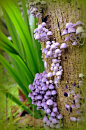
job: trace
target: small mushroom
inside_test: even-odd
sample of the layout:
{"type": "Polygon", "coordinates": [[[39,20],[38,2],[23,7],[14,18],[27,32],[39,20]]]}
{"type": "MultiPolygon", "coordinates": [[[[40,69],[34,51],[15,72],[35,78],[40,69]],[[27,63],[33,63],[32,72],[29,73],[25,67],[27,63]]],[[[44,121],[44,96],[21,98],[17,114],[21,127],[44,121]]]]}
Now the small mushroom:
{"type": "Polygon", "coordinates": [[[56,117],[58,117],[58,119],[62,119],[64,117],[60,114],[56,117]]]}
{"type": "Polygon", "coordinates": [[[62,35],[66,35],[68,33],[67,29],[64,29],[62,33],[62,35]]]}
{"type": "Polygon", "coordinates": [[[54,107],[53,110],[53,112],[58,112],[58,111],[57,107],[54,107]]]}
{"type": "Polygon", "coordinates": [[[74,26],[73,23],[66,23],[66,28],[73,27],[74,26]]]}
{"type": "Polygon", "coordinates": [[[76,35],[80,33],[84,33],[84,29],[82,27],[78,27],[76,30],[76,35]]]}
{"type": "Polygon", "coordinates": [[[62,43],[60,47],[60,49],[64,49],[67,48],[67,44],[66,43],[62,43]]]}
{"type": "Polygon", "coordinates": [[[43,119],[43,121],[45,124],[48,120],[48,119],[46,115],[43,119]]]}
{"type": "Polygon", "coordinates": [[[51,106],[52,104],[53,106],[53,102],[50,98],[48,101],[47,99],[47,105],[51,106]]]}
{"type": "Polygon", "coordinates": [[[48,36],[53,35],[51,31],[48,31],[47,34],[48,36]]]}
{"type": "Polygon", "coordinates": [[[76,31],[76,29],[72,27],[69,27],[68,30],[69,35],[71,33],[75,33],[76,31]]]}
{"type": "Polygon", "coordinates": [[[70,120],[74,122],[76,122],[76,117],[70,117],[70,120]]]}

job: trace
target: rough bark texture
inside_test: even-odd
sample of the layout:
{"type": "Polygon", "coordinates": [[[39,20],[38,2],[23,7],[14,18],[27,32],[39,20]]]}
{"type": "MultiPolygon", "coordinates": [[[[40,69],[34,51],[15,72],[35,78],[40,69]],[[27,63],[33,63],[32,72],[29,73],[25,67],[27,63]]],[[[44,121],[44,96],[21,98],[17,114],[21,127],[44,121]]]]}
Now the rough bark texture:
{"type": "MultiPolygon", "coordinates": [[[[75,108],[71,114],[70,111],[65,111],[64,103],[71,105],[71,100],[73,100],[72,94],[71,96],[66,99],[63,94],[66,90],[66,92],[70,91],[74,90],[75,92],[76,93],[81,93],[83,97],[83,93],[81,89],[82,88],[79,88],[75,87],[75,91],[73,86],[74,82],[78,85],[78,76],[81,72],[82,73],[84,74],[86,69],[85,62],[86,57],[85,54],[85,50],[86,46],[84,43],[84,45],[79,47],[75,46],[72,46],[71,42],[69,41],[65,43],[67,43],[68,47],[65,51],[62,52],[61,60],[61,64],[64,71],[63,72],[61,80],[59,84],[57,85],[59,86],[57,89],[58,96],[57,97],[57,102],[59,110],[59,112],[63,114],[64,116],[63,121],[64,127],[70,129],[70,128],[73,130],[77,129],[77,124],[76,122],[72,122],[70,121],[70,117],[73,116],[77,117],[77,115],[75,115],[75,108]],[[68,89],[66,89],[65,85],[69,86],[68,87],[68,89]]],[[[63,43],[64,41],[65,36],[62,36],[62,32],[65,27],[66,23],[70,22],[75,23],[80,20],[80,21],[84,22],[84,11],[83,4],[77,1],[77,0],[61,1],[60,0],[56,1],[46,2],[46,5],[42,6],[43,10],[42,15],[43,13],[43,17],[42,19],[40,18],[38,19],[38,23],[40,23],[44,20],[47,24],[47,28],[53,32],[53,36],[50,38],[52,42],[53,41],[56,40],[56,42],[63,43]]],[[[48,58],[47,60],[45,57],[45,55],[43,55],[43,59],[47,61],[47,70],[45,71],[49,72],[51,71],[50,69],[52,61],[52,60],[48,58]]],[[[41,46],[42,44],[42,49],[45,48],[46,43],[45,42],[43,43],[42,41],[41,46]]],[[[83,101],[80,102],[83,104],[83,101]]],[[[40,6],[38,5],[37,5],[38,7],[40,6]]],[[[81,116],[80,114],[79,116],[81,116]]],[[[83,86],[82,87],[83,89],[83,86]]]]}

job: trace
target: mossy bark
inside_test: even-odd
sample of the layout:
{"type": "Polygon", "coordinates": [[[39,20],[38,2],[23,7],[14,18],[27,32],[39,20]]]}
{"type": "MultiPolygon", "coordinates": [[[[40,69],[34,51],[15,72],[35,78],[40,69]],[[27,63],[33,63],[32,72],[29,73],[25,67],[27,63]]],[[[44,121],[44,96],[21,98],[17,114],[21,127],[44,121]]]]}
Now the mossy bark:
{"type": "MultiPolygon", "coordinates": [[[[77,47],[79,46],[73,46],[69,40],[67,43],[66,41],[68,48],[64,51],[62,53],[61,60],[61,64],[64,71],[63,72],[62,77],[57,89],[58,96],[57,97],[57,101],[59,112],[63,114],[64,116],[63,120],[64,128],[68,128],[68,130],[70,129],[75,130],[77,129],[77,123],[75,122],[71,122],[70,119],[71,116],[76,117],[74,108],[72,112],[72,114],[70,111],[66,111],[65,108],[64,104],[66,103],[70,105],[71,105],[71,100],[73,100],[74,96],[73,98],[71,94],[66,100],[66,96],[65,98],[63,94],[66,90],[66,92],[74,90],[77,95],[77,93],[81,93],[83,97],[85,96],[82,90],[84,90],[85,82],[84,80],[84,83],[82,87],[76,88],[74,89],[73,83],[76,82],[74,83],[78,84],[78,76],[81,72],[82,73],[85,75],[86,67],[86,54],[85,56],[86,43],[84,41],[84,45],[77,47]],[[69,86],[68,87],[68,89],[66,89],[65,85],[69,86]]],[[[60,43],[60,44],[64,42],[65,37],[63,35],[62,37],[62,32],[65,28],[66,23],[71,22],[74,24],[75,23],[80,20],[81,21],[85,23],[85,12],[84,7],[82,2],[75,0],[69,0],[63,1],[60,0],[56,1],[46,1],[46,6],[45,4],[42,8],[43,13],[42,11],[43,18],[42,19],[40,18],[38,19],[38,23],[41,23],[42,21],[46,22],[47,26],[46,27],[53,32],[53,36],[49,38],[52,41],[56,40],[55,41],[60,43]]],[[[47,58],[46,60],[45,55],[43,55],[44,60],[48,61],[47,62],[47,70],[45,71],[50,72],[51,70],[50,71],[52,60],[52,59],[47,58]]],[[[45,43],[41,42],[42,48],[45,48],[46,43],[44,42],[45,43]]],[[[83,105],[83,102],[82,103],[83,105]]]]}

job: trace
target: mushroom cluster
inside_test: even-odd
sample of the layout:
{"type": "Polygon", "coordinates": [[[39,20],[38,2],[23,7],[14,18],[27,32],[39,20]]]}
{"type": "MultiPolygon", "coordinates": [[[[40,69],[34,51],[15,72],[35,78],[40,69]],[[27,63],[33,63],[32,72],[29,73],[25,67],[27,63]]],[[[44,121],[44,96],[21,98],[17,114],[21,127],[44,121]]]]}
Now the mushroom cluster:
{"type": "Polygon", "coordinates": [[[73,46],[74,45],[79,45],[79,46],[84,44],[84,38],[86,38],[85,25],[83,22],[79,21],[78,20],[75,24],[71,23],[66,23],[66,27],[65,25],[66,28],[63,30],[62,35],[63,36],[67,35],[66,36],[68,37],[65,37],[65,42],[70,40],[73,46]]]}
{"type": "Polygon", "coordinates": [[[42,13],[40,13],[36,7],[31,7],[30,9],[30,13],[31,13],[33,17],[37,17],[41,18],[42,17],[42,13]]]}
{"type": "Polygon", "coordinates": [[[58,82],[61,78],[62,72],[63,70],[61,64],[61,53],[66,47],[67,49],[67,44],[66,43],[62,43],[61,46],[58,42],[52,41],[53,42],[47,41],[46,44],[46,48],[43,49],[42,52],[43,53],[45,54],[45,58],[51,58],[52,59],[51,70],[52,74],[49,75],[52,76],[52,75],[55,76],[54,79],[54,84],[56,84],[56,87],[58,82]]]}
{"type": "MultiPolygon", "coordinates": [[[[39,74],[38,72],[35,76],[35,78],[33,84],[30,84],[29,87],[29,89],[33,92],[29,93],[28,97],[31,97],[32,101],[32,104],[37,105],[37,109],[41,109],[45,111],[46,115],[43,119],[43,122],[47,124],[49,126],[53,128],[56,128],[60,126],[60,120],[64,117],[60,114],[59,113],[57,107],[56,98],[57,92],[55,88],[55,85],[54,84],[49,82],[47,78],[50,75],[46,73],[46,71],[44,71],[44,72],[39,74]],[[49,120],[47,116],[47,115],[49,115],[49,120]]],[[[61,122],[61,126],[63,126],[62,121],[61,122]]]]}
{"type": "Polygon", "coordinates": [[[47,29],[46,28],[46,23],[44,22],[41,22],[43,23],[38,25],[38,28],[35,29],[34,32],[35,33],[34,36],[35,40],[39,40],[39,42],[49,41],[47,40],[49,40],[49,36],[53,35],[52,34],[52,32],[47,29]]]}

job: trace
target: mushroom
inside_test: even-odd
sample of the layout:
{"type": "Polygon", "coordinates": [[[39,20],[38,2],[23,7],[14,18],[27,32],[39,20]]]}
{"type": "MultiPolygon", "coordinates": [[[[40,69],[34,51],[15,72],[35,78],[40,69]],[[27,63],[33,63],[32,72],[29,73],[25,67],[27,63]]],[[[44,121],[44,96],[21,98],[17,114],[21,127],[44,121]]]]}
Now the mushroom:
{"type": "Polygon", "coordinates": [[[46,45],[50,45],[51,43],[52,42],[48,41],[47,40],[46,45]]]}
{"type": "Polygon", "coordinates": [[[50,99],[47,100],[47,105],[49,105],[49,106],[53,105],[53,101],[50,99]]]}
{"type": "Polygon", "coordinates": [[[76,117],[70,117],[70,120],[74,122],[76,121],[76,117]]]}
{"type": "Polygon", "coordinates": [[[84,33],[85,32],[83,28],[82,27],[78,27],[76,30],[76,35],[80,33],[84,33]]]}
{"type": "Polygon", "coordinates": [[[72,27],[69,27],[68,30],[69,35],[71,33],[75,33],[76,31],[76,29],[72,27]]]}
{"type": "Polygon", "coordinates": [[[74,26],[73,23],[66,23],[66,28],[73,27],[74,26]]]}
{"type": "Polygon", "coordinates": [[[57,94],[56,90],[52,90],[52,95],[56,95],[57,94]]]}
{"type": "Polygon", "coordinates": [[[58,119],[62,119],[64,117],[60,114],[56,117],[58,117],[58,119]]]}
{"type": "Polygon", "coordinates": [[[48,120],[48,119],[46,115],[43,119],[43,121],[45,124],[48,120]]]}
{"type": "Polygon", "coordinates": [[[46,24],[45,22],[42,22],[42,25],[43,27],[47,25],[46,24]]]}
{"type": "Polygon", "coordinates": [[[62,43],[60,47],[60,49],[64,49],[67,48],[67,44],[66,43],[62,43]]]}
{"type": "Polygon", "coordinates": [[[64,29],[62,33],[62,35],[66,35],[68,33],[67,29],[64,29]]]}
{"type": "Polygon", "coordinates": [[[48,36],[53,35],[51,31],[48,31],[47,34],[48,36]]]}
{"type": "Polygon", "coordinates": [[[54,107],[53,110],[53,112],[58,112],[58,111],[57,107],[54,107]]]}

